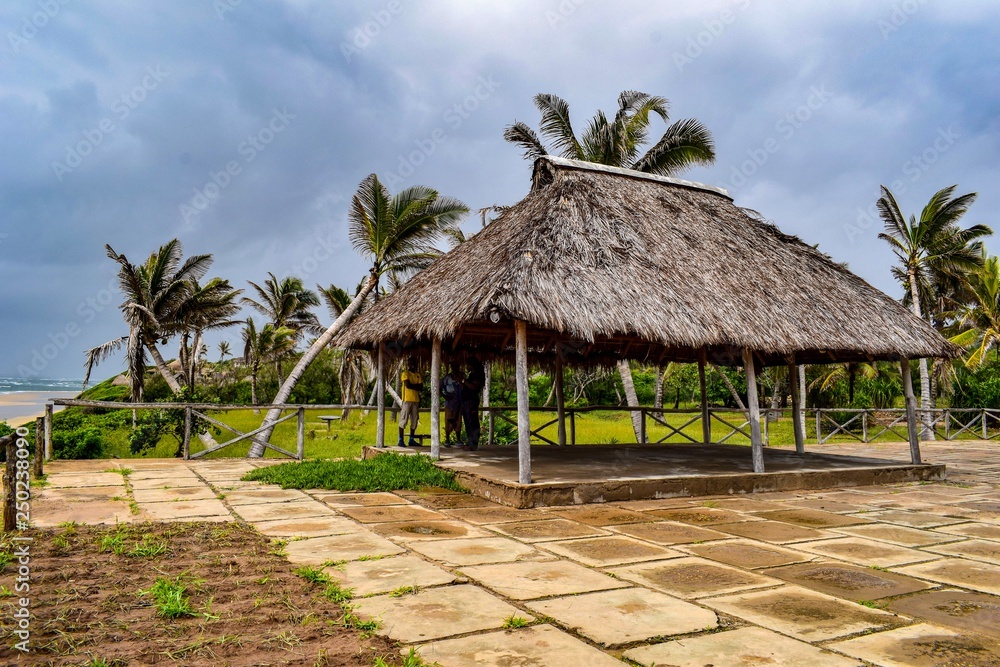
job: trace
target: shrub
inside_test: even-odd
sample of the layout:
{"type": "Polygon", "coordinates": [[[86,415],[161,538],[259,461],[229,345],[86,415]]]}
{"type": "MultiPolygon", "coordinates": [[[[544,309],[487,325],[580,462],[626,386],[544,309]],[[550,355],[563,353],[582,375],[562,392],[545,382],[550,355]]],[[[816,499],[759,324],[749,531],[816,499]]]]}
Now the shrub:
{"type": "Polygon", "coordinates": [[[54,458],[63,459],[88,459],[101,458],[104,452],[105,444],[101,430],[94,426],[85,426],[73,430],[53,431],[52,440],[54,458]]]}

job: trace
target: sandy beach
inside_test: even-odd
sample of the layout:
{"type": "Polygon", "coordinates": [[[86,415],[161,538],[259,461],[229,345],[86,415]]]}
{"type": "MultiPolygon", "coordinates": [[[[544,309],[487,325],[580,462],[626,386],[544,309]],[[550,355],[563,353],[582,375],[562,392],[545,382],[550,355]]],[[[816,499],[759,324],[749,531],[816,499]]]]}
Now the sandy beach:
{"type": "MultiPolygon", "coordinates": [[[[10,426],[18,426],[28,422],[44,414],[44,406],[49,399],[58,398],[73,398],[79,393],[74,391],[52,391],[36,392],[27,391],[21,392],[0,393],[0,421],[6,420],[10,426]]],[[[57,405],[56,410],[60,409],[57,405]]]]}

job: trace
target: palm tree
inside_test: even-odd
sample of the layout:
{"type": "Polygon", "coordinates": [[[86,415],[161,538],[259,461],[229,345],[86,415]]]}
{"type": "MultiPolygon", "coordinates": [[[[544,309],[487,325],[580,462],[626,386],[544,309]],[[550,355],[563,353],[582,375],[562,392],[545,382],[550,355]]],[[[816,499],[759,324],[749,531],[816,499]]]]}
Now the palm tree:
{"type": "Polygon", "coordinates": [[[963,307],[959,313],[959,326],[964,330],[950,339],[953,343],[970,348],[970,353],[965,362],[966,367],[972,369],[982,366],[991,348],[997,348],[1000,343],[1000,260],[995,256],[985,259],[983,266],[969,276],[969,283],[974,299],[972,303],[963,307]]]}
{"type": "Polygon", "coordinates": [[[226,356],[232,356],[231,349],[229,341],[223,340],[218,343],[219,355],[220,353],[219,363],[223,362],[226,356]]]}
{"type": "MultiPolygon", "coordinates": [[[[922,306],[921,294],[928,294],[935,274],[959,276],[982,265],[982,245],[979,239],[992,233],[991,229],[983,225],[974,225],[966,229],[959,227],[959,221],[977,197],[976,192],[954,197],[955,185],[936,192],[923,209],[918,220],[912,213],[908,221],[903,215],[891,191],[883,185],[877,207],[886,229],[878,237],[888,242],[899,262],[892,272],[909,292],[911,308],[917,317],[927,318],[922,306]]],[[[919,362],[922,412],[924,424],[921,435],[926,439],[934,439],[931,417],[932,404],[927,360],[922,358],[919,362]]]]}
{"type": "MultiPolygon", "coordinates": [[[[388,273],[403,275],[413,272],[437,250],[435,246],[445,231],[455,227],[468,212],[468,207],[457,199],[440,196],[437,191],[423,186],[412,186],[392,196],[374,173],[362,181],[353,197],[349,213],[349,237],[355,250],[372,261],[368,277],[350,303],[300,358],[280,387],[273,401],[276,405],[285,402],[309,365],[331,342],[373,291],[377,295],[381,277],[388,273]]],[[[252,459],[263,455],[263,445],[255,441],[248,454],[252,459]]],[[[280,409],[270,409],[264,421],[273,424],[280,415],[280,409]]],[[[261,433],[261,441],[268,441],[274,425],[261,433]]]]}
{"type": "Polygon", "coordinates": [[[810,390],[818,389],[820,392],[828,390],[840,381],[846,379],[848,383],[848,389],[849,403],[853,405],[854,401],[857,376],[870,380],[880,376],[880,370],[876,364],[867,362],[845,362],[847,363],[832,364],[824,367],[824,371],[808,386],[810,390]]]}
{"type": "Polygon", "coordinates": [[[248,318],[242,332],[244,344],[243,359],[250,371],[251,391],[251,402],[257,406],[257,381],[261,365],[288,354],[296,345],[295,331],[288,327],[276,327],[272,324],[268,323],[258,331],[253,318],[248,318]]]}
{"type": "Polygon", "coordinates": [[[228,280],[213,278],[202,287],[196,280],[190,281],[190,293],[178,308],[175,317],[176,324],[181,330],[180,359],[187,385],[192,392],[195,387],[197,364],[202,346],[202,337],[205,330],[220,329],[236,324],[231,318],[240,310],[237,300],[242,290],[232,288],[228,280]]]}
{"type": "MultiPolygon", "coordinates": [[[[259,300],[247,297],[242,298],[243,303],[250,306],[266,317],[275,328],[291,328],[296,333],[296,341],[304,333],[320,333],[322,329],[317,316],[309,309],[320,305],[319,298],[315,292],[304,287],[303,281],[296,277],[286,277],[279,280],[274,274],[269,272],[263,286],[248,281],[256,292],[259,300]]],[[[282,383],[281,359],[274,360],[278,383],[282,383]]]]}
{"type": "MultiPolygon", "coordinates": [[[[665,98],[636,91],[623,91],[618,98],[618,109],[612,121],[601,110],[592,118],[581,136],[577,137],[571,123],[568,103],[557,95],[539,93],[533,100],[541,115],[539,131],[563,157],[669,176],[698,164],[712,164],[715,158],[714,142],[708,129],[697,119],[682,119],[668,126],[662,136],[643,153],[643,146],[647,143],[652,113],[658,116],[665,122],[669,122],[669,105],[665,98]]],[[[533,160],[549,154],[536,133],[523,122],[516,121],[504,130],[504,139],[523,148],[525,158],[533,160]]],[[[638,407],[638,401],[629,363],[620,359],[618,369],[629,407],[638,407]]],[[[632,412],[632,421],[637,441],[641,436],[641,413],[632,412]]]]}

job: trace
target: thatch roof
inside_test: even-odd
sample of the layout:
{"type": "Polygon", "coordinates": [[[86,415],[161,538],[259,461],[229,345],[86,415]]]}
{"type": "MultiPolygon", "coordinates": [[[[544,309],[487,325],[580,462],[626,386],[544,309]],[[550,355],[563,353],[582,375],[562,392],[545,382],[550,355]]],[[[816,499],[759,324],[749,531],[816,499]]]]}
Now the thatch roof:
{"type": "Polygon", "coordinates": [[[446,348],[499,357],[511,354],[513,319],[527,320],[533,355],[544,357],[559,340],[576,353],[575,361],[588,363],[621,356],[656,362],[694,360],[703,346],[715,363],[729,363],[739,358],[739,348],[750,347],[764,364],[784,364],[792,354],[799,363],[956,356],[958,350],[900,304],[798,238],[785,234],[756,214],[736,206],[724,190],[685,181],[546,156],[536,161],[532,192],[482,231],[432,264],[397,291],[358,316],[338,338],[338,345],[366,348],[391,340],[424,351],[432,337],[441,337],[446,348]]]}

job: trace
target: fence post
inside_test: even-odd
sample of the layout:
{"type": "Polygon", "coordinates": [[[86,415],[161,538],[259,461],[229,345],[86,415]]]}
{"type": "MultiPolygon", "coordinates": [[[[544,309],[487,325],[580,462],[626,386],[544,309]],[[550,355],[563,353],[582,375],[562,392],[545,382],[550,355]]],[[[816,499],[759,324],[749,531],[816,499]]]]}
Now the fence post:
{"type": "Polygon", "coordinates": [[[304,408],[298,408],[297,421],[297,457],[300,461],[304,460],[304,431],[305,427],[304,408]]]}
{"type": "Polygon", "coordinates": [[[863,438],[863,442],[867,444],[868,442],[868,427],[867,422],[868,410],[864,409],[862,413],[862,424],[863,438]]]}
{"type": "Polygon", "coordinates": [[[53,456],[52,430],[53,428],[53,407],[52,403],[46,403],[44,416],[45,426],[44,430],[45,446],[45,460],[51,460],[53,456]]]}
{"type": "Polygon", "coordinates": [[[943,414],[945,422],[945,437],[946,441],[951,441],[950,432],[950,409],[945,409],[943,414]]]}
{"type": "Polygon", "coordinates": [[[987,432],[987,410],[983,407],[981,416],[982,428],[982,435],[984,440],[988,439],[987,432]]]}
{"type": "Polygon", "coordinates": [[[821,420],[822,408],[816,408],[816,432],[817,444],[822,444],[823,442],[821,432],[821,420]]]}
{"type": "Polygon", "coordinates": [[[35,446],[33,475],[36,479],[40,479],[43,475],[44,443],[44,417],[38,417],[35,421],[35,446]]]}
{"type": "Polygon", "coordinates": [[[576,414],[575,409],[571,409],[570,414],[570,441],[572,445],[576,445],[575,413],[576,414]]]}
{"type": "Polygon", "coordinates": [[[190,440],[192,425],[192,408],[189,406],[185,408],[185,422],[183,438],[183,456],[184,460],[190,460],[190,440]]]}
{"type": "Polygon", "coordinates": [[[647,414],[645,409],[641,409],[640,434],[640,440],[639,444],[647,444],[646,428],[647,430],[646,418],[647,414]]]}
{"type": "Polygon", "coordinates": [[[3,506],[3,530],[8,533],[16,528],[16,459],[16,444],[17,436],[15,432],[0,439],[0,443],[5,447],[6,461],[3,478],[4,491],[3,506]]]}

